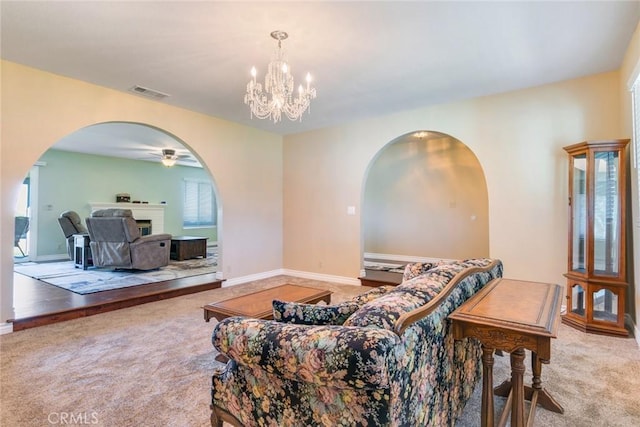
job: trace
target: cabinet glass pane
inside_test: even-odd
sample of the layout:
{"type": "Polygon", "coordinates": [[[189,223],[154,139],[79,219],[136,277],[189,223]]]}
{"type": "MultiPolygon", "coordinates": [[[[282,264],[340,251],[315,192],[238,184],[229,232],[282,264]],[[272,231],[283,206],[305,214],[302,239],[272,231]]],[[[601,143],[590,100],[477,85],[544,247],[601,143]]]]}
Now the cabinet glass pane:
{"type": "Polygon", "coordinates": [[[584,297],[585,293],[583,287],[577,284],[572,286],[572,290],[571,303],[572,303],[571,310],[572,312],[581,316],[585,316],[585,301],[584,297]]]}
{"type": "Polygon", "coordinates": [[[616,323],[618,319],[618,296],[609,289],[601,289],[593,294],[593,316],[594,320],[607,321],[616,323]]]}
{"type": "Polygon", "coordinates": [[[619,261],[618,249],[619,245],[619,191],[618,185],[619,163],[619,157],[618,152],[613,151],[609,152],[596,152],[594,162],[594,273],[601,275],[618,275],[619,261]]]}
{"type": "Polygon", "coordinates": [[[572,224],[572,270],[577,271],[585,271],[586,255],[586,242],[587,218],[586,195],[586,154],[581,154],[573,157],[572,166],[573,167],[572,174],[573,180],[571,200],[572,224]]]}

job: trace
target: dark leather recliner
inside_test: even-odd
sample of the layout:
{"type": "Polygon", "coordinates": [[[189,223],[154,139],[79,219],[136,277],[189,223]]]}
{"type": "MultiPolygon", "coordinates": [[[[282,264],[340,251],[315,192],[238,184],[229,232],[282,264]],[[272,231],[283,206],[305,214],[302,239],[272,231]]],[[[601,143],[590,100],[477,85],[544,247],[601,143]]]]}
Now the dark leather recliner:
{"type": "Polygon", "coordinates": [[[109,267],[131,269],[149,270],[168,265],[169,261],[171,241],[171,234],[156,234],[141,236],[135,220],[130,209],[105,209],[94,211],[86,221],[90,237],[90,245],[92,253],[94,267],[109,267]]]}

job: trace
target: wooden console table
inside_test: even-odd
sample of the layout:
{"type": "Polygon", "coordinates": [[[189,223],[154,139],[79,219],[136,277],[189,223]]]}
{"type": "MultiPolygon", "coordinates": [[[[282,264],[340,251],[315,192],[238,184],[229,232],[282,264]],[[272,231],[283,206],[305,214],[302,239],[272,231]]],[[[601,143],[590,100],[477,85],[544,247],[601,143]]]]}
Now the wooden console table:
{"type": "Polygon", "coordinates": [[[559,413],[563,413],[563,409],[541,385],[541,363],[549,363],[551,355],[551,338],[555,338],[560,318],[560,308],[562,300],[562,290],[559,285],[506,279],[496,279],[488,284],[449,316],[452,321],[454,338],[474,337],[481,341],[483,350],[483,376],[481,425],[485,427],[494,426],[494,408],[493,395],[508,396],[507,403],[497,425],[504,426],[511,411],[511,427],[522,427],[534,424],[535,409],[538,404],[544,408],[559,413]],[[510,352],[511,380],[505,382],[493,390],[493,354],[496,349],[510,352]],[[533,377],[532,386],[525,386],[523,381],[525,349],[532,351],[531,361],[533,377]],[[525,399],[532,403],[528,418],[525,421],[524,404],[525,399]]]}

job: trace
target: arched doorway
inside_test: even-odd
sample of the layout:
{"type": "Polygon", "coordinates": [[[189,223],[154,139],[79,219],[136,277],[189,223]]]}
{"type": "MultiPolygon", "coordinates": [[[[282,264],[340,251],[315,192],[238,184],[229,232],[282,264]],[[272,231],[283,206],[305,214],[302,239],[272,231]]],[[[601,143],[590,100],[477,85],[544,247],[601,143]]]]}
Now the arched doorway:
{"type": "MultiPolygon", "coordinates": [[[[32,240],[30,257],[32,261],[53,261],[68,258],[65,246],[66,241],[57,220],[60,213],[67,210],[76,211],[82,219],[89,216],[95,204],[116,203],[118,194],[129,193],[132,201],[144,206],[162,205],[163,221],[153,227],[153,233],[168,233],[174,236],[188,235],[205,238],[221,258],[221,248],[218,237],[222,208],[215,183],[210,173],[182,140],[164,130],[141,123],[119,122],[107,122],[88,126],[71,133],[54,144],[40,157],[30,173],[31,201],[32,240]],[[206,183],[210,188],[210,220],[194,223],[185,221],[186,198],[183,193],[195,183],[197,187],[206,183]],[[160,162],[162,149],[173,149],[178,158],[174,165],[167,167],[160,162]]],[[[14,285],[16,319],[20,318],[20,294],[14,285]]],[[[197,217],[201,212],[195,212],[197,217]]]]}
{"type": "Polygon", "coordinates": [[[417,131],[403,135],[388,143],[370,163],[365,181],[363,198],[362,219],[364,258],[403,262],[438,259],[456,259],[489,256],[488,192],[483,171],[474,153],[462,142],[447,134],[431,131],[417,131]]]}

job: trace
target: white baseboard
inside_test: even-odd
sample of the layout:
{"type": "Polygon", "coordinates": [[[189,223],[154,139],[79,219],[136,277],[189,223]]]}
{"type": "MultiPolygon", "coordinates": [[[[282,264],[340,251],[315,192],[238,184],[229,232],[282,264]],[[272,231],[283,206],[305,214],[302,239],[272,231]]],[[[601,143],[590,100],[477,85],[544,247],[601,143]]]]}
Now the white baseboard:
{"type": "Polygon", "coordinates": [[[455,261],[451,259],[437,258],[423,257],[403,255],[390,254],[376,253],[364,252],[364,259],[377,259],[393,261],[416,262],[424,262],[451,261],[455,261]]]}
{"type": "Polygon", "coordinates": [[[36,262],[40,262],[59,261],[70,261],[69,257],[67,253],[63,253],[65,254],[61,254],[45,255],[36,257],[30,261],[36,262]]]}
{"type": "Polygon", "coordinates": [[[0,335],[12,333],[13,331],[13,327],[12,323],[2,323],[4,324],[0,324],[0,335]]]}
{"type": "Polygon", "coordinates": [[[633,320],[629,314],[625,314],[625,324],[629,325],[634,335],[635,340],[639,348],[640,346],[640,330],[637,325],[633,322],[633,320]]]}

